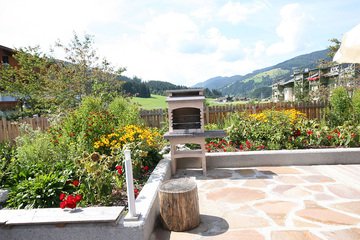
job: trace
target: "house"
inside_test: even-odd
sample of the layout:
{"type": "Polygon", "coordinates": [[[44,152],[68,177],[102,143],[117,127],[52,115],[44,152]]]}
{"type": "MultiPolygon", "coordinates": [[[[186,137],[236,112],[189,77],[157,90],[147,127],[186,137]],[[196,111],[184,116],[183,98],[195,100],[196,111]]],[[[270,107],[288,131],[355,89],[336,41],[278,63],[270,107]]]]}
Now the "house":
{"type": "Polygon", "coordinates": [[[331,90],[338,86],[352,87],[355,83],[355,79],[360,75],[360,68],[359,64],[325,64],[313,69],[295,70],[291,76],[291,78],[286,81],[281,81],[272,85],[272,99],[274,102],[285,101],[292,101],[309,99],[313,101],[318,101],[322,97],[324,97],[320,89],[327,88],[331,94],[331,90]]]}
{"type": "Polygon", "coordinates": [[[293,101],[295,100],[294,89],[294,79],[289,79],[285,81],[281,81],[272,85],[272,100],[273,102],[288,101],[293,101]]]}
{"type": "MultiPolygon", "coordinates": [[[[13,56],[15,52],[13,49],[0,45],[0,67],[2,67],[8,65],[13,66],[17,66],[18,64],[14,57],[13,56]]],[[[5,111],[15,109],[18,103],[16,99],[13,97],[1,93],[2,91],[1,87],[0,85],[0,111],[5,111]]]]}

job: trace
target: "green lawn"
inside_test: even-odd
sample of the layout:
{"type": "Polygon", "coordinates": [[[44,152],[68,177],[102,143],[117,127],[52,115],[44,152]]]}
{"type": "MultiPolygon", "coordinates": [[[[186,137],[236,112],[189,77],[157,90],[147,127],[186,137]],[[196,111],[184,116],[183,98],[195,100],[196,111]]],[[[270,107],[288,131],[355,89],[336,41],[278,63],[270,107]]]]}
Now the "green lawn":
{"type": "MultiPolygon", "coordinates": [[[[151,98],[145,98],[133,97],[131,101],[140,105],[142,107],[141,108],[149,110],[154,109],[158,109],[162,108],[163,109],[167,108],[166,98],[165,96],[157,95],[151,95],[151,98]]],[[[216,106],[228,104],[242,104],[247,103],[244,101],[233,102],[225,103],[219,103],[215,102],[215,99],[210,98],[206,98],[206,101],[209,106],[216,106]]]]}
{"type": "Polygon", "coordinates": [[[165,96],[157,95],[151,95],[151,98],[145,98],[133,97],[131,101],[135,103],[138,103],[141,107],[141,108],[149,110],[152,109],[158,109],[163,108],[163,109],[167,108],[166,98],[165,96]]]}

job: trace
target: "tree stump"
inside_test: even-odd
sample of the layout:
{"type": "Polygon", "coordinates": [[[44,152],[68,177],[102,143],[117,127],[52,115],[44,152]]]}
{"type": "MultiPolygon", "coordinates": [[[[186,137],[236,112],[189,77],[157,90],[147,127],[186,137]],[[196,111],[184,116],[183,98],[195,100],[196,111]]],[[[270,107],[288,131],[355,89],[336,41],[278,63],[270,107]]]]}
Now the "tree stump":
{"type": "Polygon", "coordinates": [[[197,186],[195,181],[189,178],[182,178],[178,179],[173,179],[166,181],[161,185],[159,190],[160,212],[160,216],[163,224],[166,229],[173,231],[186,231],[197,227],[200,223],[199,203],[197,190],[197,186]]]}

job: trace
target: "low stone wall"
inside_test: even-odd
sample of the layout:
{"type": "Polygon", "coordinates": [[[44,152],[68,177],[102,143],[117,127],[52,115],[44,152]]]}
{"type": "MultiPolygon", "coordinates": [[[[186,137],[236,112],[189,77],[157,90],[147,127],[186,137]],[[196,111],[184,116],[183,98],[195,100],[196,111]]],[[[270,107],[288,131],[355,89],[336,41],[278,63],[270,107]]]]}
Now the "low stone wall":
{"type": "MultiPolygon", "coordinates": [[[[301,165],[313,165],[336,164],[360,164],[360,148],[330,148],[328,149],[314,149],[292,150],[276,150],[254,151],[232,152],[206,153],[207,168],[230,168],[245,167],[268,166],[278,166],[301,165]]],[[[193,159],[184,159],[186,158],[177,160],[177,168],[201,168],[200,162],[193,159]]]]}
{"type": "Polygon", "coordinates": [[[123,207],[103,207],[83,208],[73,212],[64,212],[64,210],[56,208],[50,209],[14,210],[0,210],[0,239],[13,240],[37,239],[40,240],[79,239],[93,240],[91,239],[111,240],[115,239],[120,240],[147,240],[150,236],[159,215],[158,193],[158,188],[161,183],[171,177],[170,162],[164,159],[160,161],[137,198],[135,203],[137,212],[140,216],[138,220],[134,221],[126,221],[123,207]]]}

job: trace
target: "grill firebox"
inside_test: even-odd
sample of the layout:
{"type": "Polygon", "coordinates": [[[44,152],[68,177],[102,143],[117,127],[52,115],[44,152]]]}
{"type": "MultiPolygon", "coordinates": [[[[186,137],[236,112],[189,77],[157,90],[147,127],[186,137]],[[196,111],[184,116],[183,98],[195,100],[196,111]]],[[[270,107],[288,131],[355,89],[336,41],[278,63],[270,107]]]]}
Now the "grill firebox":
{"type": "Polygon", "coordinates": [[[187,89],[185,90],[177,90],[167,91],[168,98],[167,96],[169,123],[169,131],[163,136],[170,141],[171,149],[172,173],[176,173],[176,160],[179,158],[189,158],[200,159],[204,175],[206,174],[205,142],[205,137],[221,137],[225,135],[224,131],[204,131],[204,104],[205,98],[203,89],[187,89]],[[188,143],[192,143],[200,145],[200,149],[187,151],[177,151],[176,145],[181,144],[185,144],[188,143]]]}

